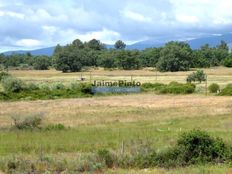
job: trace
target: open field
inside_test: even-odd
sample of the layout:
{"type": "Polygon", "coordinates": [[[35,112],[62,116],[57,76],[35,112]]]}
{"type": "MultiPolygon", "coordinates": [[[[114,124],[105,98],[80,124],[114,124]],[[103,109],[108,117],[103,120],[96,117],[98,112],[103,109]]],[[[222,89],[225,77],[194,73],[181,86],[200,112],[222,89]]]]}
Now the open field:
{"type": "MultiPolygon", "coordinates": [[[[206,96],[202,94],[180,95],[157,95],[153,93],[135,94],[111,96],[95,96],[91,98],[28,101],[6,102],[0,102],[0,168],[1,166],[1,160],[19,156],[30,159],[38,159],[42,154],[45,156],[59,157],[68,161],[74,161],[78,159],[80,155],[95,152],[101,149],[105,148],[115,152],[121,152],[123,143],[123,149],[127,152],[137,148],[142,144],[148,144],[158,151],[166,149],[175,145],[178,137],[182,132],[188,131],[196,128],[208,131],[211,135],[221,137],[227,144],[232,144],[232,97],[223,97],[210,95],[206,96]],[[57,131],[16,131],[9,130],[13,124],[12,117],[23,118],[35,114],[39,114],[43,115],[43,125],[56,124],[61,123],[69,129],[57,131]]],[[[134,80],[144,82],[153,82],[168,83],[172,81],[185,82],[186,77],[190,72],[164,73],[157,73],[156,79],[156,72],[150,70],[128,71],[104,71],[100,69],[91,71],[91,80],[97,79],[102,80],[131,80],[131,74],[134,80]]],[[[52,70],[47,71],[10,71],[10,73],[24,80],[38,83],[49,82],[53,83],[59,81],[65,83],[70,83],[80,79],[81,73],[71,73],[65,74],[52,70]]],[[[184,173],[231,173],[230,165],[225,164],[216,166],[211,165],[207,166],[191,166],[186,168],[166,169],[127,170],[119,169],[110,170],[105,172],[110,174],[123,173],[184,173]]],[[[208,76],[209,83],[216,82],[222,86],[232,82],[232,69],[226,68],[205,69],[208,76]]],[[[90,72],[83,72],[82,76],[86,78],[89,82],[90,72]]]]}
{"type": "MultiPolygon", "coordinates": [[[[40,101],[0,102],[0,118],[2,131],[0,133],[0,154],[7,157],[13,154],[38,156],[42,148],[43,153],[53,155],[58,154],[62,154],[67,158],[76,154],[93,152],[104,147],[115,151],[120,151],[121,143],[125,142],[125,150],[129,151],[132,146],[138,142],[150,143],[153,147],[159,151],[174,145],[178,136],[182,132],[197,128],[208,131],[213,135],[222,137],[228,143],[232,144],[232,97],[225,97],[196,95],[157,95],[156,94],[139,94],[103,97],[96,97],[85,99],[76,99],[56,100],[40,101]],[[43,113],[44,117],[44,124],[57,123],[61,123],[72,128],[63,131],[39,132],[22,132],[6,131],[5,128],[12,126],[12,121],[11,116],[24,117],[35,113],[43,113]]],[[[208,168],[204,168],[200,170],[196,168],[182,169],[175,169],[175,171],[157,170],[158,173],[177,173],[187,171],[194,173],[199,170],[199,172],[210,170],[214,170],[223,172],[228,171],[228,167],[224,166],[216,169],[208,168]]],[[[128,173],[122,170],[118,173],[128,173]]]]}
{"type": "MultiPolygon", "coordinates": [[[[13,70],[9,72],[18,77],[27,81],[38,82],[55,82],[57,81],[67,83],[73,82],[79,80],[81,76],[85,78],[87,82],[95,80],[104,80],[108,81],[121,80],[125,80],[130,81],[132,75],[132,79],[136,81],[140,81],[141,83],[146,82],[151,82],[168,83],[172,81],[182,82],[182,83],[186,82],[186,77],[193,72],[192,71],[182,72],[167,72],[163,73],[154,71],[153,67],[141,70],[132,70],[128,71],[124,70],[115,70],[111,71],[107,70],[103,70],[101,67],[97,69],[92,69],[87,72],[69,73],[64,73],[54,70],[41,71],[31,70],[30,71],[24,70],[13,70]]],[[[229,83],[232,83],[232,68],[216,67],[217,68],[203,69],[208,76],[208,80],[209,84],[212,83],[217,83],[223,86],[229,83]]]]}

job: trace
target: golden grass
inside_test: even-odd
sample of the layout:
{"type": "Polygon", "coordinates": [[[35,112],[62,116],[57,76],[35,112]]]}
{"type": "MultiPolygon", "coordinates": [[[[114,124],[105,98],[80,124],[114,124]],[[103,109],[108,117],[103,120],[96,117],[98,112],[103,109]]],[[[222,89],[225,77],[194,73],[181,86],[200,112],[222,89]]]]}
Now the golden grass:
{"type": "Polygon", "coordinates": [[[14,115],[24,116],[36,113],[44,113],[46,123],[62,123],[68,126],[74,127],[80,125],[93,125],[110,123],[121,122],[155,121],[161,121],[170,119],[194,117],[209,116],[232,114],[232,98],[230,97],[209,96],[197,95],[157,95],[149,93],[145,94],[140,94],[126,95],[102,97],[85,98],[75,99],[50,100],[44,101],[29,101],[7,102],[0,102],[0,121],[2,126],[9,126],[12,121],[10,117],[14,115]]]}
{"type": "MultiPolygon", "coordinates": [[[[27,81],[36,82],[40,83],[41,82],[55,82],[59,81],[60,82],[69,83],[75,81],[79,81],[81,76],[85,78],[88,83],[90,80],[106,80],[110,81],[119,80],[126,80],[130,81],[132,75],[133,80],[144,82],[153,82],[168,83],[172,81],[186,82],[186,77],[194,71],[180,72],[164,72],[166,73],[157,72],[152,68],[148,68],[141,70],[118,70],[108,71],[101,68],[92,69],[87,72],[65,73],[60,72],[53,69],[45,71],[29,70],[13,70],[9,72],[14,75],[27,81]]],[[[208,76],[208,83],[219,83],[220,85],[224,85],[232,82],[232,68],[216,67],[217,68],[203,69],[208,76]]]]}
{"type": "Polygon", "coordinates": [[[181,168],[170,169],[166,169],[158,168],[151,169],[133,170],[134,169],[127,170],[112,170],[107,172],[107,174],[197,174],[195,173],[204,174],[204,173],[211,174],[230,174],[232,173],[232,169],[228,167],[224,166],[195,166],[191,167],[181,168]]]}

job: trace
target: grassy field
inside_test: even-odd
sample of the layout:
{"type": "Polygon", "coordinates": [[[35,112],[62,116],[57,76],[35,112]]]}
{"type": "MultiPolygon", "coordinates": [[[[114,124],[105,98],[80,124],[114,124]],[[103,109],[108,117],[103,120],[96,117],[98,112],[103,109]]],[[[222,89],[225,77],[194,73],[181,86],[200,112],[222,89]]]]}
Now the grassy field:
{"type": "MultiPolygon", "coordinates": [[[[95,96],[91,98],[68,99],[35,101],[0,102],[0,152],[1,160],[14,156],[22,156],[30,158],[36,158],[42,153],[49,156],[58,156],[68,160],[75,158],[79,155],[94,152],[100,149],[106,148],[119,153],[122,149],[122,143],[125,151],[129,151],[137,146],[144,144],[149,144],[158,151],[168,148],[176,144],[177,137],[183,132],[196,128],[208,131],[211,135],[221,137],[227,143],[232,144],[232,97],[206,96],[202,94],[180,95],[158,95],[151,93],[136,94],[113,96],[95,96]],[[12,116],[20,118],[23,118],[35,114],[39,114],[43,115],[43,125],[56,124],[60,123],[65,125],[69,129],[58,131],[10,131],[8,130],[13,124],[12,116]]],[[[229,165],[210,166],[191,166],[186,168],[166,169],[127,170],[119,169],[106,171],[105,173],[187,173],[232,173],[229,165]]],[[[11,73],[24,80],[37,82],[54,81],[61,81],[67,83],[80,79],[80,73],[63,74],[53,70],[49,71],[12,71],[11,73]]],[[[156,81],[155,72],[149,70],[131,71],[111,71],[95,70],[91,72],[92,76],[92,80],[96,78],[109,80],[121,78],[130,79],[131,74],[134,78],[143,81],[156,81]]],[[[216,82],[222,85],[232,82],[232,69],[220,68],[206,70],[210,82],[216,82]]],[[[175,81],[184,82],[186,77],[190,72],[180,72],[176,73],[158,73],[157,81],[164,83],[175,81]]],[[[88,77],[89,72],[84,74],[88,77]]]]}
{"type": "MultiPolygon", "coordinates": [[[[182,82],[186,82],[186,77],[193,72],[192,71],[182,72],[164,72],[166,73],[157,72],[152,68],[148,68],[141,70],[128,70],[130,71],[122,70],[118,70],[108,71],[101,68],[96,69],[92,69],[87,72],[67,73],[66,74],[55,70],[40,71],[32,70],[29,71],[25,70],[18,70],[10,71],[10,73],[14,75],[27,81],[36,82],[40,83],[41,82],[58,82],[56,81],[67,83],[80,80],[82,76],[87,82],[95,80],[107,80],[105,81],[124,80],[131,81],[131,75],[133,80],[142,82],[153,82],[168,83],[172,81],[182,82]]],[[[226,85],[224,84],[232,83],[232,69],[223,67],[215,67],[217,68],[203,69],[207,75],[209,83],[217,83],[221,85],[226,85]]]]}
{"type": "MultiPolygon", "coordinates": [[[[175,145],[178,135],[182,132],[197,128],[208,131],[212,135],[222,137],[228,143],[232,144],[232,137],[230,136],[232,131],[232,97],[227,97],[192,95],[180,95],[176,96],[168,95],[142,94],[134,95],[112,96],[106,97],[96,97],[85,99],[55,100],[53,101],[35,101],[31,102],[27,101],[3,103],[0,103],[0,117],[2,131],[0,133],[0,152],[1,156],[21,155],[23,154],[37,156],[41,150],[46,154],[63,154],[68,159],[70,154],[88,153],[96,151],[99,149],[106,148],[116,151],[120,151],[122,141],[125,145],[125,151],[129,151],[134,146],[140,142],[151,144],[158,151],[169,147],[175,145]],[[32,132],[28,131],[22,132],[8,131],[4,130],[12,125],[12,121],[11,116],[23,117],[36,113],[43,113],[44,117],[44,124],[57,123],[61,123],[72,128],[62,131],[53,131],[49,132],[43,131],[32,132]]],[[[195,167],[188,169],[180,169],[178,170],[197,171],[195,167]]],[[[224,167],[216,170],[223,170],[228,168],[224,167]]]]}

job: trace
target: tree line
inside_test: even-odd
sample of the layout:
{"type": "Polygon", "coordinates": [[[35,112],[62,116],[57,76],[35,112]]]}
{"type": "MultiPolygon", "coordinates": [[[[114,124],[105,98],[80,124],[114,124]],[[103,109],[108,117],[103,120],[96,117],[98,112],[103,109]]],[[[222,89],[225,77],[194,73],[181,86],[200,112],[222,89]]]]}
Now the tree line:
{"type": "Polygon", "coordinates": [[[0,69],[16,68],[23,69],[30,69],[41,70],[45,70],[49,69],[50,66],[52,66],[52,61],[51,57],[47,56],[33,56],[29,53],[25,54],[16,54],[8,55],[0,54],[0,69]]]}
{"type": "Polygon", "coordinates": [[[232,67],[232,55],[226,42],[222,41],[218,46],[211,47],[207,44],[196,50],[191,49],[190,44],[183,42],[176,42],[172,41],[159,48],[148,48],[144,50],[127,50],[126,45],[123,41],[119,40],[114,44],[114,48],[108,48],[102,43],[99,40],[93,39],[88,42],[81,42],[78,38],[71,43],[64,46],[57,45],[53,55],[51,58],[44,56],[33,56],[29,54],[23,55],[0,56],[0,64],[9,67],[11,66],[16,67],[23,64],[32,66],[36,69],[48,69],[50,65],[63,72],[77,72],[82,70],[86,67],[103,67],[108,69],[112,69],[116,68],[120,69],[129,70],[139,69],[145,67],[155,67],[162,72],[169,71],[173,72],[178,71],[186,71],[192,68],[204,68],[223,65],[228,67],[232,67]]]}

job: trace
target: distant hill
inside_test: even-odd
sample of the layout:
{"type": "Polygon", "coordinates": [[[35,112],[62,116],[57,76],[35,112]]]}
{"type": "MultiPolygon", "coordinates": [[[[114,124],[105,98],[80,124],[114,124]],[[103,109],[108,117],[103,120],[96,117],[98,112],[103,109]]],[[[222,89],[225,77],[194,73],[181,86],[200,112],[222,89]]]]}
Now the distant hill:
{"type": "MultiPolygon", "coordinates": [[[[226,34],[219,36],[215,36],[205,37],[194,39],[186,41],[190,45],[192,49],[199,49],[202,45],[209,44],[210,48],[211,47],[218,45],[222,40],[226,42],[231,48],[232,44],[232,34],[226,34]]],[[[148,40],[144,41],[138,42],[132,45],[127,46],[127,49],[137,49],[141,50],[147,48],[155,47],[159,47],[164,46],[166,42],[164,41],[151,40],[148,40]]]]}
{"type": "Polygon", "coordinates": [[[41,55],[52,56],[52,55],[54,51],[55,47],[47,47],[49,48],[45,48],[33,50],[26,50],[12,51],[4,52],[5,55],[18,54],[25,54],[29,52],[30,53],[33,55],[38,56],[36,55],[41,55]]]}
{"type": "MultiPolygon", "coordinates": [[[[225,41],[229,46],[231,49],[232,47],[232,34],[223,34],[225,35],[216,36],[204,37],[190,40],[186,41],[185,42],[189,43],[192,49],[199,49],[202,45],[207,44],[212,47],[217,45],[220,44],[221,40],[225,41]]],[[[161,40],[150,39],[150,40],[141,41],[131,45],[127,45],[127,47],[126,48],[130,50],[135,49],[142,50],[147,48],[158,47],[164,46],[166,42],[161,40]]],[[[25,54],[28,52],[29,52],[33,55],[45,55],[50,56],[53,54],[55,47],[50,47],[46,48],[26,51],[25,50],[19,51],[12,51],[4,52],[4,54],[9,55],[14,54],[12,53],[21,54],[25,54]]],[[[115,46],[111,45],[106,45],[107,48],[112,48],[115,46]]]]}
{"type": "Polygon", "coordinates": [[[226,34],[224,35],[218,36],[214,36],[202,38],[194,39],[187,42],[188,43],[189,43],[192,49],[197,49],[201,47],[201,46],[205,44],[209,44],[210,47],[216,46],[216,45],[220,44],[220,43],[222,40],[226,42],[230,47],[232,43],[232,34],[226,34]]]}

